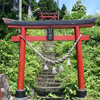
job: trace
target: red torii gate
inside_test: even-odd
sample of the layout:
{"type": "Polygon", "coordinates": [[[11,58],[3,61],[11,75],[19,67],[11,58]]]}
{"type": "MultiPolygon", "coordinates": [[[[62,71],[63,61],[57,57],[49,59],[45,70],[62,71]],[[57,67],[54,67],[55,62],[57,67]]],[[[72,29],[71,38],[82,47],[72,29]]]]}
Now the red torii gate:
{"type": "Polygon", "coordinates": [[[44,18],[53,18],[55,21],[57,17],[58,19],[58,13],[41,13],[39,14],[42,22],[44,18]]]}
{"type": "MultiPolygon", "coordinates": [[[[27,36],[26,33],[26,29],[44,29],[51,28],[58,29],[73,28],[75,32],[75,34],[67,36],[54,36],[54,40],[52,41],[73,41],[77,40],[80,36],[81,32],[80,33],[80,28],[91,27],[93,26],[97,18],[96,16],[95,18],[80,20],[61,21],[21,21],[9,19],[3,18],[3,19],[5,23],[6,25],[7,23],[8,28],[20,28],[21,30],[21,36],[25,38],[28,41],[48,41],[47,38],[47,36],[27,36]]],[[[18,35],[19,36],[12,36],[12,41],[14,42],[19,41],[20,43],[20,47],[19,60],[19,64],[18,81],[18,90],[16,92],[16,98],[25,98],[24,81],[24,77],[25,61],[25,52],[26,44],[24,40],[18,35]]],[[[77,62],[78,78],[78,89],[76,95],[77,93],[77,97],[81,97],[83,98],[85,97],[87,92],[85,88],[84,79],[84,74],[83,63],[82,50],[82,46],[81,41],[86,40],[90,40],[90,37],[82,34],[82,35],[77,45],[76,46],[77,62]]]]}

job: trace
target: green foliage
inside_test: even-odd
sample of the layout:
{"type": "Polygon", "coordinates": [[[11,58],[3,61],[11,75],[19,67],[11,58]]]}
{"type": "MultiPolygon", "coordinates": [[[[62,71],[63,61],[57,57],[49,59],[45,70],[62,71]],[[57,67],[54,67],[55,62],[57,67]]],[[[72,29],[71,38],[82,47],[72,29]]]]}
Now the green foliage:
{"type": "Polygon", "coordinates": [[[73,19],[72,15],[68,12],[65,12],[65,17],[64,15],[63,20],[72,20],[73,19]]]}
{"type": "Polygon", "coordinates": [[[11,41],[7,41],[7,42],[4,40],[0,40],[0,47],[1,45],[0,52],[0,73],[2,73],[6,74],[7,77],[9,81],[11,90],[12,90],[12,93],[14,93],[17,86],[16,79],[17,81],[18,66],[17,68],[18,64],[18,55],[19,51],[17,50],[18,48],[17,44],[12,43],[11,41]]]}
{"type": "Polygon", "coordinates": [[[81,0],[77,0],[75,4],[73,5],[72,10],[73,11],[79,11],[77,10],[84,11],[85,13],[86,7],[82,4],[81,0]]]}
{"type": "MultiPolygon", "coordinates": [[[[8,78],[11,90],[12,95],[15,94],[15,90],[17,89],[18,71],[18,64],[19,60],[18,62],[19,56],[19,43],[14,43],[9,40],[10,37],[12,37],[10,36],[14,34],[10,33],[5,37],[6,41],[1,39],[0,42],[0,47],[1,45],[0,52],[0,73],[2,73],[6,74],[7,78],[8,78]]],[[[41,65],[43,62],[41,60],[34,51],[27,46],[26,47],[26,56],[25,71],[25,88],[27,91],[27,95],[29,95],[31,89],[36,87],[36,77],[41,70],[41,66],[43,65],[41,65]]],[[[40,46],[40,42],[34,42],[36,43],[31,43],[31,46],[32,44],[35,48],[36,49],[38,50],[38,48],[40,53],[41,51],[38,47],[40,46]],[[34,46],[37,45],[37,47],[34,46]]]]}
{"type": "Polygon", "coordinates": [[[63,19],[63,17],[66,13],[66,9],[67,10],[65,5],[64,3],[60,11],[60,19],[63,19]]]}
{"type": "Polygon", "coordinates": [[[86,7],[82,4],[81,0],[77,0],[75,4],[73,5],[72,10],[72,16],[74,19],[78,19],[82,18],[82,15],[83,17],[86,13],[86,7]]]}
{"type": "Polygon", "coordinates": [[[49,93],[48,96],[53,98],[57,97],[55,94],[49,93]]]}
{"type": "Polygon", "coordinates": [[[96,22],[96,25],[100,26],[100,15],[98,15],[98,18],[96,22]]]}
{"type": "MultiPolygon", "coordinates": [[[[0,17],[0,39],[6,38],[5,37],[8,33],[12,33],[13,31],[13,29],[8,29],[6,24],[5,26],[5,23],[4,23],[2,18],[9,18],[16,19],[16,13],[18,12],[14,12],[10,13],[8,12],[6,15],[5,13],[1,11],[0,14],[1,14],[0,17]]],[[[15,32],[14,34],[16,34],[15,32]]]]}
{"type": "Polygon", "coordinates": [[[4,1],[6,0],[0,0],[0,11],[5,12],[6,13],[11,11],[11,9],[12,5],[11,0],[10,1],[8,0],[4,1]],[[3,7],[4,7],[4,8],[3,9],[3,7]]]}
{"type": "Polygon", "coordinates": [[[32,6],[31,4],[32,10],[33,12],[37,7],[38,9],[38,5],[36,1],[37,0],[32,0],[32,4],[31,2],[32,6]]]}
{"type": "MultiPolygon", "coordinates": [[[[80,18],[83,19],[87,19],[95,17],[98,17],[96,22],[95,25],[100,26],[100,15],[99,14],[96,14],[92,15],[85,15],[80,18]]],[[[69,14],[71,13],[67,12],[66,13],[63,18],[63,20],[75,20],[73,16],[71,15],[74,13],[69,14]]]]}
{"type": "Polygon", "coordinates": [[[50,12],[48,13],[53,12],[57,12],[57,6],[55,1],[53,0],[39,0],[39,3],[38,4],[41,10],[41,12],[50,12]]]}
{"type": "MultiPolygon", "coordinates": [[[[22,4],[23,8],[22,9],[24,14],[27,14],[28,13],[28,9],[29,1],[25,0],[22,0],[22,4]]],[[[32,10],[33,12],[38,6],[38,5],[36,1],[37,0],[31,0],[31,4],[32,10]]]]}

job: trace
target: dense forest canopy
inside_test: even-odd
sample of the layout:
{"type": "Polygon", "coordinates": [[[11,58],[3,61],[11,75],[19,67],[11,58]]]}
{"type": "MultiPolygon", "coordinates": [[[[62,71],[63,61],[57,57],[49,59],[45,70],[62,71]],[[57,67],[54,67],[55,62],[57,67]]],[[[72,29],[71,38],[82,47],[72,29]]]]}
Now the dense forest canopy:
{"type": "MultiPolygon", "coordinates": [[[[85,77],[86,88],[88,92],[88,97],[90,97],[90,100],[99,100],[100,98],[100,15],[98,14],[91,15],[87,15],[87,8],[82,4],[81,0],[77,0],[75,4],[72,7],[71,12],[67,10],[67,5],[66,7],[64,3],[61,9],[59,8],[57,7],[57,3],[53,0],[40,0],[37,4],[36,0],[21,0],[22,2],[22,13],[22,20],[29,20],[33,21],[36,20],[40,20],[39,18],[39,14],[37,13],[44,12],[58,12],[58,8],[59,12],[60,20],[66,20],[85,19],[94,17],[98,17],[98,19],[93,27],[89,28],[82,28],[80,32],[85,34],[83,35],[90,35],[90,41],[84,41],[82,42],[83,52],[83,58],[85,77]]],[[[4,17],[12,19],[19,19],[19,1],[17,0],[0,0],[0,73],[5,73],[8,78],[10,85],[12,95],[14,95],[17,87],[18,71],[18,67],[19,47],[19,43],[15,43],[11,42],[11,36],[15,36],[19,33],[17,29],[9,29],[4,23],[2,19],[4,17]]],[[[71,68],[66,66],[66,61],[62,64],[64,68],[64,72],[60,73],[57,74],[56,79],[61,80],[63,81],[61,87],[62,88],[64,88],[64,93],[65,93],[64,97],[68,100],[70,97],[68,93],[69,90],[72,95],[75,95],[76,91],[78,87],[77,76],[77,65],[76,56],[76,52],[74,49],[74,51],[71,55],[70,59],[71,59],[72,64],[71,68]]],[[[30,89],[35,88],[36,86],[36,76],[41,72],[42,64],[44,63],[27,45],[26,48],[26,53],[25,74],[25,88],[27,91],[27,95],[29,95],[30,89]]],[[[60,58],[65,55],[68,50],[73,46],[73,42],[71,41],[55,41],[54,44],[55,44],[55,48],[52,47],[46,51],[56,51],[60,58]]],[[[54,31],[56,35],[64,35],[66,34],[71,35],[75,31],[71,29],[67,29],[61,30],[59,29],[54,31]]],[[[32,35],[44,35],[45,31],[46,30],[27,30],[27,34],[32,35]]],[[[42,52],[41,47],[41,42],[33,42],[32,45],[34,47],[40,52],[42,52]]],[[[58,68],[59,64],[55,66],[58,68]]]]}

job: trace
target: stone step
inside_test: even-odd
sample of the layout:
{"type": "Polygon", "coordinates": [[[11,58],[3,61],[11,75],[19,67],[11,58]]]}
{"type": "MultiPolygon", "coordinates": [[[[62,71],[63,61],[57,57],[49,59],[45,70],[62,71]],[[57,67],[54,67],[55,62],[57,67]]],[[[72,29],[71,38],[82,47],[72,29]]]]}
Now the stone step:
{"type": "Polygon", "coordinates": [[[37,90],[41,91],[44,92],[42,91],[49,92],[56,92],[60,91],[60,88],[58,87],[42,87],[38,86],[37,90]]]}
{"type": "Polygon", "coordinates": [[[55,86],[60,86],[62,84],[59,82],[48,82],[50,83],[46,82],[38,82],[38,86],[52,86],[50,87],[55,86]]]}
{"type": "Polygon", "coordinates": [[[42,73],[52,73],[52,69],[50,69],[46,70],[42,69],[42,73]]]}
{"type": "Polygon", "coordinates": [[[50,93],[52,93],[59,96],[57,98],[45,97],[38,97],[41,98],[41,100],[65,100],[61,97],[63,94],[63,93],[61,89],[59,88],[61,84],[61,82],[54,79],[55,74],[54,76],[52,73],[52,69],[50,69],[46,70],[42,69],[42,73],[38,76],[37,81],[37,86],[36,93],[40,96],[45,96],[49,94],[50,93]]]}
{"type": "MultiPolygon", "coordinates": [[[[41,74],[44,75],[50,74],[51,75],[56,75],[52,73],[52,69],[47,69],[49,70],[42,70],[41,74]]],[[[59,71],[57,70],[56,70],[57,72],[59,71]]]]}
{"type": "Polygon", "coordinates": [[[50,79],[46,78],[38,78],[38,82],[45,82],[43,83],[48,82],[61,82],[53,79],[55,78],[48,78],[50,79]]]}
{"type": "Polygon", "coordinates": [[[54,78],[54,75],[40,75],[37,77],[42,78],[54,78]]]}
{"type": "Polygon", "coordinates": [[[54,98],[50,97],[39,96],[39,97],[36,98],[39,99],[45,100],[43,99],[48,100],[66,100],[62,97],[52,97],[54,98]]]}
{"type": "Polygon", "coordinates": [[[43,72],[39,75],[53,75],[52,72],[43,72]]]}
{"type": "MultiPolygon", "coordinates": [[[[36,93],[40,96],[45,96],[49,94],[50,94],[51,92],[43,91],[42,92],[38,90],[36,90],[36,93]]],[[[58,91],[56,92],[52,92],[52,95],[53,94],[57,95],[58,96],[62,96],[64,93],[62,91],[58,91]]]]}

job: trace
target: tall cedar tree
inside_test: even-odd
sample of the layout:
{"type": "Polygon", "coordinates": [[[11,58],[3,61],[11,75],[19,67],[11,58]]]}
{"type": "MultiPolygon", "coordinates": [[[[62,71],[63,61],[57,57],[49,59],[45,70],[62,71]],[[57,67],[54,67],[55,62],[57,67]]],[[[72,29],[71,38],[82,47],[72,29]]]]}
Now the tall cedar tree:
{"type": "MultiPolygon", "coordinates": [[[[29,0],[22,0],[23,13],[27,14],[28,12],[28,10],[29,0]]],[[[37,0],[31,0],[31,4],[32,10],[33,12],[38,6],[38,5],[36,1],[37,0]]]]}
{"type": "Polygon", "coordinates": [[[37,11],[38,5],[36,1],[37,0],[32,0],[32,4],[31,2],[32,5],[31,5],[33,13],[33,16],[37,18],[37,17],[38,13],[37,15],[38,9],[37,11]]]}
{"type": "Polygon", "coordinates": [[[37,2],[35,1],[37,0],[32,0],[31,3],[32,1],[31,5],[32,3],[31,8],[32,6],[32,11],[34,11],[38,6],[37,2]]]}
{"type": "Polygon", "coordinates": [[[10,0],[0,0],[0,11],[5,12],[6,15],[8,12],[11,12],[11,9],[13,5],[12,4],[12,0],[8,1],[10,0]]]}
{"type": "Polygon", "coordinates": [[[57,5],[55,1],[53,0],[39,0],[38,4],[40,8],[41,12],[46,12],[50,13],[51,12],[55,12],[56,14],[57,10],[57,5]]]}
{"type": "Polygon", "coordinates": [[[66,13],[66,7],[64,3],[60,11],[60,19],[64,19],[63,18],[66,13]]]}
{"type": "Polygon", "coordinates": [[[27,14],[28,10],[28,0],[22,0],[22,12],[26,14],[27,14]]]}
{"type": "Polygon", "coordinates": [[[86,7],[82,4],[81,0],[77,0],[75,4],[73,5],[72,10],[72,17],[75,19],[81,19],[83,15],[84,16],[86,13],[86,7]]]}

